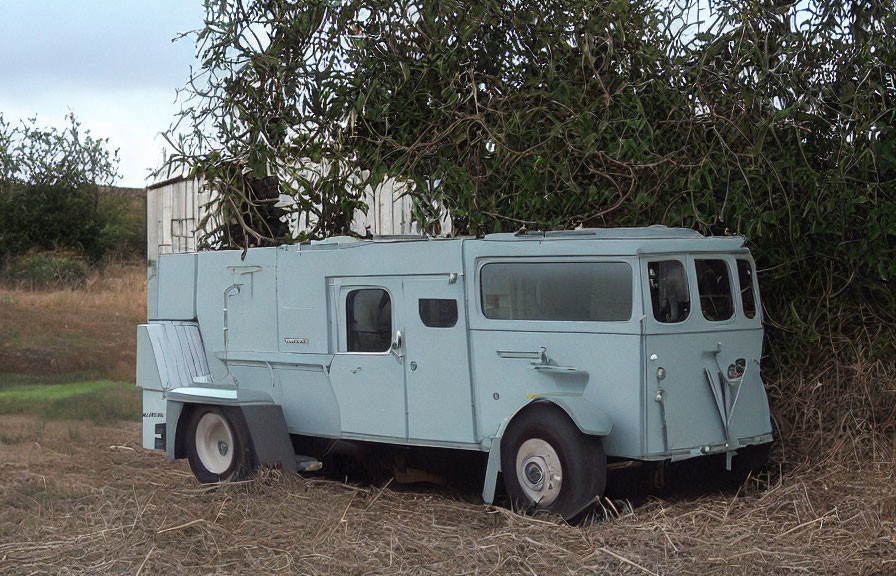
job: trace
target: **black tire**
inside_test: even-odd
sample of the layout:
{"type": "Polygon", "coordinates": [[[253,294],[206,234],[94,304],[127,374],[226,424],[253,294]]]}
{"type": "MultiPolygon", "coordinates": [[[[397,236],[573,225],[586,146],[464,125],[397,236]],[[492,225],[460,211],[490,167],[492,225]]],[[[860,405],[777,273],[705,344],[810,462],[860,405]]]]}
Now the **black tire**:
{"type": "Polygon", "coordinates": [[[514,508],[522,510],[543,510],[560,515],[567,520],[572,520],[596,497],[602,495],[605,489],[607,472],[606,457],[599,438],[584,436],[561,408],[553,406],[535,406],[525,410],[514,419],[502,438],[501,455],[502,471],[506,489],[514,508]],[[559,461],[559,471],[552,463],[551,449],[559,461]],[[550,480],[555,479],[558,470],[560,479],[551,486],[550,480]]]}
{"type": "Polygon", "coordinates": [[[255,467],[249,433],[240,413],[236,409],[211,406],[198,406],[192,411],[186,432],[187,457],[192,471],[198,480],[203,483],[227,482],[247,477],[255,467]]]}

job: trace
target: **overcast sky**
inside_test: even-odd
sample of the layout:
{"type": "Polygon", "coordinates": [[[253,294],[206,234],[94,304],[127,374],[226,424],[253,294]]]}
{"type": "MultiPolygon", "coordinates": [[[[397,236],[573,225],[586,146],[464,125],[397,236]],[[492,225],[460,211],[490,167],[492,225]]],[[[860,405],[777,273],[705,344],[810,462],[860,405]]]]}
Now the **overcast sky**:
{"type": "Polygon", "coordinates": [[[179,33],[201,27],[204,11],[200,0],[0,0],[0,111],[9,123],[37,115],[39,125],[64,127],[66,114],[70,109],[94,137],[109,138],[109,147],[120,149],[120,186],[145,186],[149,168],[160,165],[164,143],[158,134],[170,125],[178,108],[175,103],[176,89],[183,86],[195,61],[193,38],[170,42],[179,33]]]}

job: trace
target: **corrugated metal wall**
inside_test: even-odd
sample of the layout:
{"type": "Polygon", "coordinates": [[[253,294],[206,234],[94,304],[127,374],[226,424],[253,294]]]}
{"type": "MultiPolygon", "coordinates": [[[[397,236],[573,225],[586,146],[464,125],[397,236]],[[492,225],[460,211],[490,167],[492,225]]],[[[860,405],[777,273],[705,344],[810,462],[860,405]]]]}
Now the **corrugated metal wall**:
{"type": "MultiPolygon", "coordinates": [[[[147,252],[149,260],[155,261],[159,254],[191,252],[196,250],[201,233],[197,231],[197,227],[207,213],[206,206],[211,199],[211,193],[201,191],[201,181],[194,179],[173,179],[147,188],[147,252]]],[[[355,213],[351,230],[363,236],[367,229],[375,236],[410,234],[420,234],[419,226],[412,218],[413,203],[410,197],[403,195],[404,185],[394,180],[387,180],[375,189],[368,189],[364,199],[369,208],[366,215],[358,209],[355,213]]],[[[290,227],[294,234],[309,229],[316,220],[314,213],[298,212],[290,216],[290,227]]],[[[441,223],[441,235],[451,235],[451,220],[446,214],[441,223]]],[[[289,204],[290,198],[283,196],[284,203],[289,204]]]]}
{"type": "Polygon", "coordinates": [[[201,183],[197,180],[182,180],[178,179],[147,189],[147,252],[149,260],[155,260],[159,254],[188,252],[195,251],[200,234],[197,230],[197,226],[206,213],[205,206],[210,200],[211,194],[201,192],[201,183]]]}

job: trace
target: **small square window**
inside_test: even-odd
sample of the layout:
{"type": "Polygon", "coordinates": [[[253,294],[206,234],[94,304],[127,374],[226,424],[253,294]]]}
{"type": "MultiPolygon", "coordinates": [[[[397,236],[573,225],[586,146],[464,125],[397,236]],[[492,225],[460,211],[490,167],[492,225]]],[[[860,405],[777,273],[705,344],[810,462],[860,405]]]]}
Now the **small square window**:
{"type": "Polygon", "coordinates": [[[419,312],[421,320],[425,326],[435,328],[449,328],[456,325],[458,317],[457,301],[452,299],[419,299],[419,312]]]}

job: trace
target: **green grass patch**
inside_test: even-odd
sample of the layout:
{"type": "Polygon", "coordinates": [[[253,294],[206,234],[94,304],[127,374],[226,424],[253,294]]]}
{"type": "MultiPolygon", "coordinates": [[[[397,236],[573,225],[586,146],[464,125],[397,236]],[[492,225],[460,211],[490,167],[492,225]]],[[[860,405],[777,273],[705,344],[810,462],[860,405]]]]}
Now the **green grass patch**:
{"type": "Polygon", "coordinates": [[[4,281],[30,288],[65,288],[82,289],[86,287],[88,272],[87,265],[76,257],[48,252],[46,253],[31,253],[12,259],[0,271],[0,276],[4,281]]]}
{"type": "Polygon", "coordinates": [[[38,382],[36,378],[24,378],[17,382],[11,381],[11,376],[0,377],[0,414],[33,414],[46,419],[57,420],[89,420],[99,424],[123,420],[139,421],[141,416],[141,407],[142,399],[140,391],[131,383],[118,382],[107,380],[68,382],[54,382],[50,381],[38,382]]]}
{"type": "Polygon", "coordinates": [[[95,372],[88,370],[72,371],[60,374],[37,374],[10,372],[6,372],[0,373],[0,393],[8,389],[35,386],[52,386],[66,384],[88,383],[94,381],[105,380],[95,372]]]}

